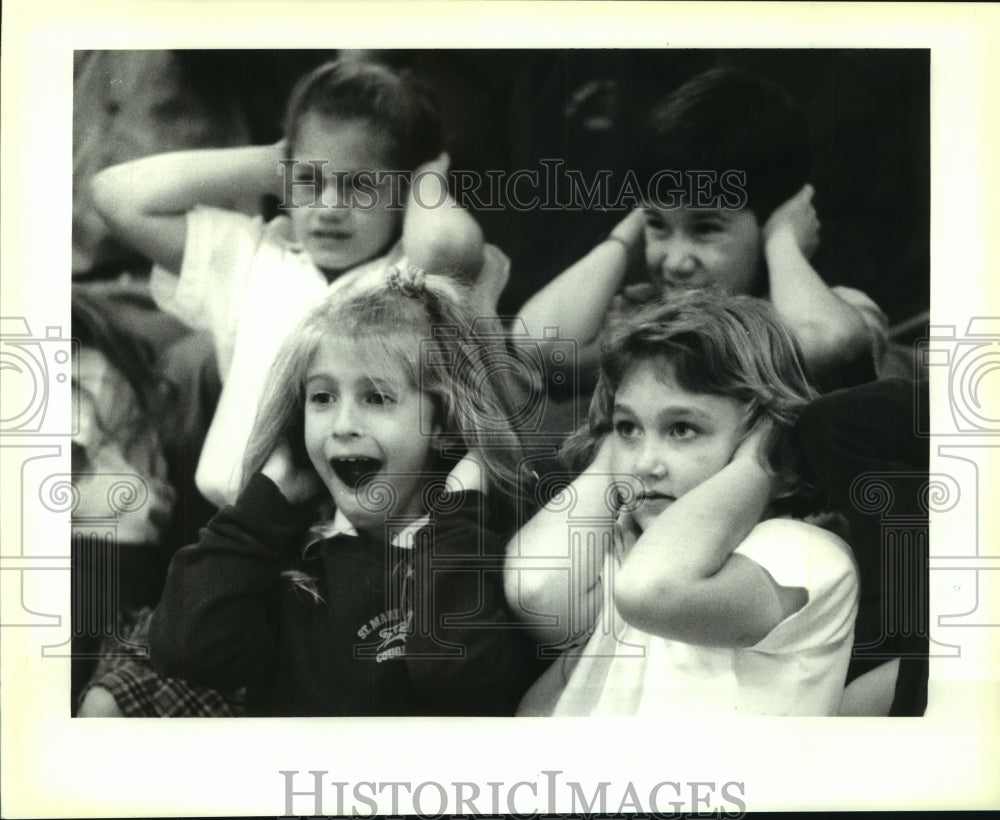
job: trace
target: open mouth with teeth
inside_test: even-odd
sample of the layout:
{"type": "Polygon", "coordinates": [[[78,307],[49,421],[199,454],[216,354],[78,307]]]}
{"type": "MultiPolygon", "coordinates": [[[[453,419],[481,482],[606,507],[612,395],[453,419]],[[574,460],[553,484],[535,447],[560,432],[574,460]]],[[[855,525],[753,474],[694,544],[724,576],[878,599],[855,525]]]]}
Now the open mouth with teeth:
{"type": "Polygon", "coordinates": [[[363,481],[372,479],[383,464],[379,459],[361,456],[356,457],[336,458],[330,460],[331,468],[342,483],[351,488],[357,488],[363,481]]]}

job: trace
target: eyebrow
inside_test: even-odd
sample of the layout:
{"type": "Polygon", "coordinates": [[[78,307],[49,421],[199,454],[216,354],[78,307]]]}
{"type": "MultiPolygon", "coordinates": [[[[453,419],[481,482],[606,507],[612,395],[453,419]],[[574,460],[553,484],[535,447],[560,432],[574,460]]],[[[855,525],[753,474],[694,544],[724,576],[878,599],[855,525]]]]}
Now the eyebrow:
{"type": "MultiPolygon", "coordinates": [[[[678,210],[682,224],[715,219],[722,221],[727,225],[731,223],[734,212],[726,209],[716,208],[700,208],[686,207],[678,210]]],[[[645,220],[655,222],[666,221],[668,217],[659,210],[648,206],[645,210],[645,220]]]]}
{"type": "Polygon", "coordinates": [[[696,208],[688,208],[684,211],[688,218],[696,219],[717,218],[726,221],[731,220],[732,211],[719,208],[706,208],[702,209],[696,208]]]}
{"type": "MultiPolygon", "coordinates": [[[[401,383],[395,380],[381,378],[373,376],[364,376],[359,378],[354,382],[353,386],[358,389],[371,388],[373,387],[380,390],[394,390],[398,391],[402,389],[401,383]]],[[[306,386],[315,381],[331,382],[339,386],[341,382],[333,375],[324,371],[320,371],[308,375],[305,381],[306,386]]]]}
{"type": "MultiPolygon", "coordinates": [[[[658,410],[656,414],[657,423],[663,423],[664,421],[689,420],[707,422],[711,420],[711,415],[698,408],[682,405],[669,405],[658,410]]],[[[616,401],[612,413],[625,415],[638,419],[638,414],[627,405],[616,401]]]]}
{"type": "Polygon", "coordinates": [[[331,382],[336,382],[337,380],[331,375],[324,372],[318,372],[307,375],[305,383],[306,386],[316,381],[331,382]]]}

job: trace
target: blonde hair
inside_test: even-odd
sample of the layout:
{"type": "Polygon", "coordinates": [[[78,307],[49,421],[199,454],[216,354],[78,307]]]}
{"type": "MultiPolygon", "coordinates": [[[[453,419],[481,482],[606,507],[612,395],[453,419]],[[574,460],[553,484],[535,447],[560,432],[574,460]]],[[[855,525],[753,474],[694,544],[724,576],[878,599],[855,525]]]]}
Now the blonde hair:
{"type": "Polygon", "coordinates": [[[528,389],[523,362],[516,361],[516,352],[507,345],[498,319],[472,318],[462,301],[467,296],[459,285],[443,276],[427,275],[417,268],[391,269],[385,280],[369,287],[334,292],[309,312],[283,344],[270,370],[267,389],[260,404],[243,465],[244,482],[261,469],[282,439],[290,444],[295,468],[313,470],[304,445],[304,391],[307,374],[322,340],[333,335],[363,344],[366,355],[401,366],[411,386],[431,397],[443,438],[475,452],[485,469],[489,489],[512,499],[516,494],[522,457],[519,435],[512,422],[518,396],[528,389]]]}

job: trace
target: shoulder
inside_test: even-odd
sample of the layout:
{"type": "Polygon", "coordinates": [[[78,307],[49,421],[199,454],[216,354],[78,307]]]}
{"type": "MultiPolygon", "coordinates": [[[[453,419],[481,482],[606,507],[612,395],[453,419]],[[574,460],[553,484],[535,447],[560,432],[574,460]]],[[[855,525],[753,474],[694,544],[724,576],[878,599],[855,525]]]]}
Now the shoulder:
{"type": "Polygon", "coordinates": [[[187,212],[188,227],[217,230],[232,233],[240,232],[250,236],[260,237],[267,226],[259,215],[254,216],[238,211],[208,205],[198,204],[187,212]]]}
{"type": "Polygon", "coordinates": [[[432,528],[432,536],[435,550],[446,552],[467,552],[474,547],[478,553],[503,553],[500,537],[489,527],[489,512],[486,496],[478,491],[444,492],[435,499],[427,526],[432,528]]]}
{"type": "Polygon", "coordinates": [[[295,253],[303,252],[293,233],[291,220],[286,215],[279,215],[264,223],[261,217],[252,218],[260,233],[263,241],[295,253]]]}
{"type": "Polygon", "coordinates": [[[189,250],[198,250],[190,246],[192,242],[203,248],[216,248],[215,254],[222,252],[234,256],[254,255],[258,257],[263,253],[272,264],[278,258],[293,260],[299,259],[311,266],[308,256],[294,237],[291,226],[291,220],[286,216],[280,215],[266,222],[261,215],[251,215],[237,211],[203,205],[199,205],[188,212],[189,250]]]}
{"type": "Polygon", "coordinates": [[[783,550],[790,547],[799,547],[814,555],[834,557],[840,555],[850,556],[849,548],[842,538],[829,530],[796,518],[781,517],[763,520],[755,526],[737,549],[742,552],[765,552],[769,550],[783,550]]]}
{"type": "Polygon", "coordinates": [[[832,532],[797,519],[775,518],[759,523],[735,551],[756,562],[766,569],[778,584],[789,587],[796,586],[814,589],[856,585],[857,572],[850,548],[841,538],[832,532]]]}
{"type": "Polygon", "coordinates": [[[779,585],[789,588],[802,588],[806,594],[805,603],[782,620],[752,649],[759,652],[784,653],[833,645],[848,653],[857,610],[859,590],[856,566],[847,544],[835,534],[799,520],[789,519],[772,519],[759,524],[737,551],[748,544],[748,557],[759,562],[779,585]]]}

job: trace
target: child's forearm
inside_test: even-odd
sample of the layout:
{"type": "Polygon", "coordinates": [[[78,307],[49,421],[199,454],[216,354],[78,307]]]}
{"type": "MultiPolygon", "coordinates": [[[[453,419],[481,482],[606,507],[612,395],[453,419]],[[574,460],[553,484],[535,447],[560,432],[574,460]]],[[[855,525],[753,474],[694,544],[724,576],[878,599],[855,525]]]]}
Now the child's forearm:
{"type": "Polygon", "coordinates": [[[857,311],[833,293],[805,257],[791,234],[782,232],[769,237],[765,245],[765,257],[769,271],[770,297],[777,313],[799,342],[806,361],[814,367],[821,368],[835,361],[849,360],[863,354],[871,343],[865,322],[857,311]]]}
{"type": "Polygon", "coordinates": [[[222,508],[201,532],[198,544],[179,549],[171,561],[163,593],[150,625],[151,660],[160,672],[224,690],[244,685],[270,663],[274,651],[275,591],[283,564],[283,546],[297,541],[307,526],[308,513],[291,507],[273,482],[262,475],[253,476],[234,506],[222,508]]]}
{"type": "Polygon", "coordinates": [[[722,470],[675,501],[643,532],[629,552],[616,578],[614,594],[617,607],[626,621],[651,633],[683,639],[713,634],[708,624],[699,624],[698,611],[713,612],[719,596],[737,598],[714,581],[730,560],[733,552],[760,520],[770,500],[770,477],[756,459],[737,457],[722,470]],[[695,629],[686,632],[693,619],[695,629]]]}
{"type": "Polygon", "coordinates": [[[611,500],[612,479],[607,461],[607,447],[601,447],[594,462],[561,493],[531,519],[507,545],[504,582],[508,602],[514,612],[525,620],[537,620],[539,616],[557,616],[560,622],[551,626],[536,626],[534,633],[547,643],[557,644],[577,636],[569,633],[571,596],[581,603],[580,611],[593,609],[584,599],[599,596],[598,581],[604,552],[602,547],[610,537],[616,513],[611,500]],[[575,556],[571,544],[570,517],[588,521],[587,526],[575,526],[572,536],[578,536],[582,552],[575,556]]]}
{"type": "Polygon", "coordinates": [[[635,564],[650,579],[662,578],[672,583],[683,583],[704,579],[716,573],[750,531],[760,520],[769,501],[770,479],[762,466],[749,459],[735,459],[719,472],[675,501],[655,519],[638,540],[628,556],[627,565],[635,564]]]}
{"type": "Polygon", "coordinates": [[[561,337],[575,340],[582,349],[592,348],[605,323],[608,311],[615,296],[622,288],[632,260],[642,254],[645,219],[645,210],[636,208],[617,224],[608,237],[529,300],[521,310],[519,316],[526,324],[528,332],[533,336],[541,337],[544,327],[557,326],[561,337]]]}
{"type": "Polygon", "coordinates": [[[144,212],[154,214],[181,214],[198,204],[228,205],[249,195],[281,194],[281,155],[278,145],[265,145],[183,151],[154,155],[105,169],[94,176],[93,187],[107,195],[101,198],[103,205],[113,196],[144,212]]]}
{"type": "Polygon", "coordinates": [[[608,311],[615,296],[621,290],[628,269],[629,255],[624,243],[608,240],[599,244],[585,256],[562,273],[533,296],[520,310],[519,317],[526,325],[529,335],[540,338],[545,327],[558,327],[560,337],[572,339],[581,345],[587,345],[596,339],[604,325],[608,311]]]}
{"type": "Polygon", "coordinates": [[[269,145],[176,152],[152,156],[104,169],[94,176],[91,185],[95,206],[116,236],[152,260],[174,271],[180,268],[186,234],[184,215],[198,203],[232,208],[248,199],[281,192],[281,154],[277,145],[269,145]]]}

